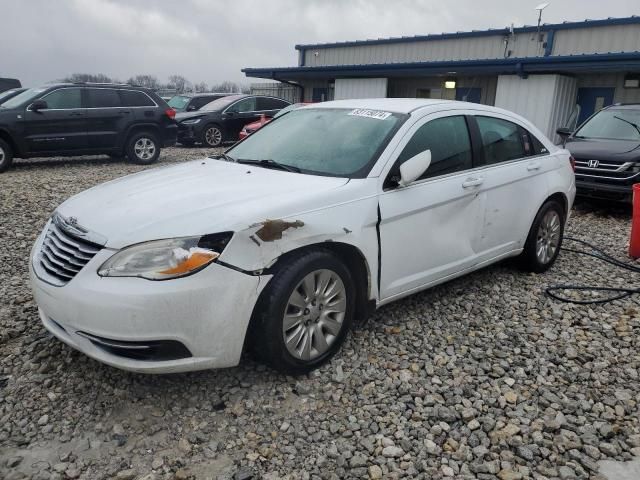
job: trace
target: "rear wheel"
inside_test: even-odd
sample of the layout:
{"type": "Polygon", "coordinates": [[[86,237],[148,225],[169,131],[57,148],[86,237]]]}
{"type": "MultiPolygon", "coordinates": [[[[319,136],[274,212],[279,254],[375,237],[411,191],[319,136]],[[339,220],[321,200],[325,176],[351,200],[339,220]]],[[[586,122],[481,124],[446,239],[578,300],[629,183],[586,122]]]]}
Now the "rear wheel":
{"type": "Polygon", "coordinates": [[[209,124],[204,127],[201,140],[202,144],[209,147],[217,147],[221,145],[223,141],[223,135],[222,130],[219,125],[213,124],[209,124]]]}
{"type": "Polygon", "coordinates": [[[562,243],[565,220],[565,215],[564,210],[560,203],[554,200],[550,200],[543,205],[537,214],[535,218],[526,241],[524,249],[519,258],[521,267],[526,270],[538,273],[546,272],[554,263],[559,253],[562,243]]]}
{"type": "Polygon", "coordinates": [[[159,143],[155,134],[153,132],[141,132],[135,133],[129,138],[126,150],[127,156],[132,162],[143,165],[153,164],[159,158],[160,150],[159,143]]]}
{"type": "Polygon", "coordinates": [[[315,369],[330,359],[340,348],[352,324],[355,304],[355,289],[350,272],[332,253],[323,250],[302,253],[292,258],[275,275],[267,287],[255,309],[250,340],[252,349],[257,356],[274,368],[287,374],[302,374],[315,369]]]}
{"type": "Polygon", "coordinates": [[[9,169],[13,161],[13,152],[9,144],[5,140],[0,139],[0,173],[4,172],[9,169]]]}

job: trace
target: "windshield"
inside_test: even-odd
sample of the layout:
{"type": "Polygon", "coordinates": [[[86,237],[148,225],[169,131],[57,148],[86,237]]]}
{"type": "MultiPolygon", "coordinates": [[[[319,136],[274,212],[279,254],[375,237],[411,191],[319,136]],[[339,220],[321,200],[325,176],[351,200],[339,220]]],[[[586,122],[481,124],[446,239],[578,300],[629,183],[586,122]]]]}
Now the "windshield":
{"type": "Polygon", "coordinates": [[[365,178],[382,149],[386,146],[392,135],[408,116],[388,112],[358,109],[322,109],[301,109],[295,110],[271,122],[228,151],[229,155],[238,161],[247,160],[269,160],[298,169],[304,173],[355,178],[365,178]]]}
{"type": "Polygon", "coordinates": [[[640,109],[607,109],[599,112],[589,120],[576,132],[575,136],[579,138],[593,138],[623,140],[640,140],[640,109]]]}
{"type": "Polygon", "coordinates": [[[172,108],[178,111],[181,111],[185,109],[190,99],[191,98],[187,96],[178,95],[174,96],[168,101],[168,105],[172,108]]]}
{"type": "Polygon", "coordinates": [[[205,111],[221,111],[232,103],[239,99],[244,98],[244,95],[230,95],[212,101],[201,108],[200,110],[205,111]]]}
{"type": "Polygon", "coordinates": [[[34,98],[47,89],[43,88],[30,88],[3,103],[0,108],[14,108],[20,106],[34,98]]]}

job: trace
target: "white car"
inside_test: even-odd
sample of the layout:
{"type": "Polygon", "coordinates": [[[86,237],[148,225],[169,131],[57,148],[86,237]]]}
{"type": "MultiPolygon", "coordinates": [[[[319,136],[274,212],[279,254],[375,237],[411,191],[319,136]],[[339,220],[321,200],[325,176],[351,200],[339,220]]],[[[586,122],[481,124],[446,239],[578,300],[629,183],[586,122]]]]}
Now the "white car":
{"type": "Polygon", "coordinates": [[[308,371],[328,360],[340,347],[353,323],[382,305],[512,256],[530,271],[543,272],[553,264],[561,246],[563,230],[576,193],[571,157],[524,118],[497,108],[461,102],[408,99],[369,99],[327,102],[303,107],[275,120],[220,156],[138,173],[94,187],[67,200],[55,212],[34,245],[30,261],[31,281],[42,321],[48,330],[67,344],[106,364],[132,371],[161,373],[236,366],[245,347],[276,369],[294,374],[308,371]]]}

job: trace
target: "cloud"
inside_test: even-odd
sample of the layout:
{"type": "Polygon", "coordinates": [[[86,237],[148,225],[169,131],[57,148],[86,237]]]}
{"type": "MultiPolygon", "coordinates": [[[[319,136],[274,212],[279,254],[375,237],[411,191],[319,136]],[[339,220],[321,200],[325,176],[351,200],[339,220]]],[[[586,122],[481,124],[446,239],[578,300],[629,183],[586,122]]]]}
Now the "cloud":
{"type": "MultiPolygon", "coordinates": [[[[504,0],[450,0],[446,2],[427,0],[210,0],[22,0],[0,0],[2,24],[0,55],[0,76],[19,77],[29,86],[60,78],[74,72],[103,73],[124,80],[135,74],[153,74],[164,82],[170,74],[181,74],[194,82],[218,83],[224,80],[251,82],[240,71],[242,67],[292,66],[297,64],[297,53],[293,47],[299,43],[312,43],[469,30],[536,22],[535,2],[504,0]]],[[[602,3],[577,0],[554,0],[544,13],[544,21],[552,22],[637,14],[637,0],[608,0],[605,10],[602,3]]]]}

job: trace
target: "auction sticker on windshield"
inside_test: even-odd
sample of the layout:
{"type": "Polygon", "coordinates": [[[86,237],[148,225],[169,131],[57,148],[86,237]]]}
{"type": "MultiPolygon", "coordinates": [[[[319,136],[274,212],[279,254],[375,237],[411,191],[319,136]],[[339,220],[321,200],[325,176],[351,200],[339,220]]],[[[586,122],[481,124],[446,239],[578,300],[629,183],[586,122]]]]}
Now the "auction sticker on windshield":
{"type": "Polygon", "coordinates": [[[348,114],[352,116],[357,116],[377,119],[384,120],[393,114],[389,113],[391,112],[386,112],[382,111],[365,109],[354,109],[348,114]]]}

